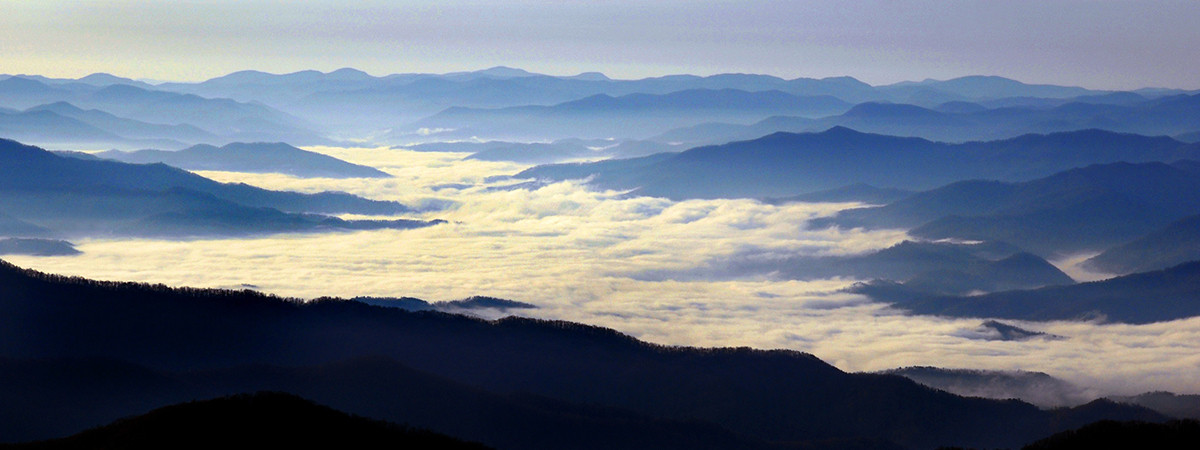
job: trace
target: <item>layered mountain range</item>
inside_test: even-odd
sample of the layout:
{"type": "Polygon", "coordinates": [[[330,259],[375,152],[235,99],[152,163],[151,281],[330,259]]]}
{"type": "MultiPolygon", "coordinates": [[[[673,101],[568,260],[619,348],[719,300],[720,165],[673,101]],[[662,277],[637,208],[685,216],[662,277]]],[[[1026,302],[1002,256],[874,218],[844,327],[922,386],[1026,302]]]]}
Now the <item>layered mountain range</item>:
{"type": "Polygon", "coordinates": [[[861,131],[954,142],[1002,139],[1033,133],[1043,134],[1094,128],[1118,132],[1186,137],[1198,132],[1195,120],[1200,104],[1194,92],[1166,89],[1113,92],[1063,86],[1033,85],[999,77],[978,76],[872,86],[848,77],[788,80],[765,75],[729,74],[706,76],[677,75],[636,80],[614,80],[600,74],[552,76],[500,67],[475,72],[373,76],[354,69],[273,74],[245,70],[198,83],[146,83],[99,73],[74,80],[22,75],[0,77],[0,128],[7,137],[43,145],[67,146],[180,149],[196,144],[223,145],[233,142],[282,141],[295,145],[325,144],[372,136],[375,143],[402,144],[475,138],[533,143],[566,138],[648,139],[659,144],[703,145],[750,139],[781,131],[814,132],[841,125],[861,131]]]}

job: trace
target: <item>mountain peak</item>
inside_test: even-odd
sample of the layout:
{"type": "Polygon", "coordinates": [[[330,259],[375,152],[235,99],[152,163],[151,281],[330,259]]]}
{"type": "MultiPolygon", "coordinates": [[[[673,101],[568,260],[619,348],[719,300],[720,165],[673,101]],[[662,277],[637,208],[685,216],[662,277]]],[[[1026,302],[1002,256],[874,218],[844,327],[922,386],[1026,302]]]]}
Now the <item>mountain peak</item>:
{"type": "Polygon", "coordinates": [[[344,80],[360,80],[374,78],[366,72],[354,68],[346,67],[345,68],[341,68],[328,73],[327,76],[333,78],[344,80]]]}
{"type": "Polygon", "coordinates": [[[8,90],[35,90],[39,91],[50,90],[50,86],[37,80],[17,75],[19,76],[11,76],[0,81],[0,88],[8,90]]]}
{"type": "Polygon", "coordinates": [[[607,81],[611,80],[609,77],[602,73],[598,72],[584,72],[577,75],[566,77],[564,78],[572,79],[588,81],[607,81]]]}
{"type": "Polygon", "coordinates": [[[842,125],[838,125],[830,128],[818,134],[839,135],[865,135],[869,133],[864,133],[842,125]]]}
{"type": "Polygon", "coordinates": [[[87,84],[98,86],[101,86],[113,84],[133,84],[138,82],[127,78],[120,77],[110,74],[101,72],[97,72],[78,79],[77,81],[87,84]]]}
{"type": "Polygon", "coordinates": [[[25,111],[43,111],[66,112],[81,112],[85,110],[66,101],[58,101],[55,102],[37,106],[28,109],[25,111]]]}
{"type": "Polygon", "coordinates": [[[526,77],[535,76],[536,74],[521,69],[504,66],[496,66],[475,72],[476,74],[494,77],[511,78],[526,77]]]}

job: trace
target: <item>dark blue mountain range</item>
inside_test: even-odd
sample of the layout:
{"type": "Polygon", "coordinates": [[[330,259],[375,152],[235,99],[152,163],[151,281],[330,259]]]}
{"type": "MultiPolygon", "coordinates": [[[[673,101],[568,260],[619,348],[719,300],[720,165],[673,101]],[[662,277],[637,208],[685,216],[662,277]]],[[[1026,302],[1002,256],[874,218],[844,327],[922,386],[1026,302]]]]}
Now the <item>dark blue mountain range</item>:
{"type": "Polygon", "coordinates": [[[947,144],[925,140],[863,133],[846,128],[837,127],[818,133],[777,133],[754,140],[695,148],[673,155],[661,155],[649,158],[592,163],[539,166],[519,173],[514,177],[553,180],[592,178],[593,185],[604,189],[633,190],[636,194],[677,199],[695,198],[782,197],[839,187],[851,183],[864,183],[892,188],[925,189],[964,179],[979,178],[1013,181],[1027,180],[1090,164],[1124,161],[1138,162],[1200,159],[1200,148],[1164,137],[1149,137],[1092,130],[1044,135],[1031,135],[1000,141],[947,144]]]}
{"type": "Polygon", "coordinates": [[[419,221],[347,221],[323,214],[347,213],[393,215],[411,211],[408,207],[395,202],[370,200],[339,192],[311,194],[271,191],[242,184],[222,184],[186,171],[161,164],[138,165],[98,159],[56,155],[43,149],[0,139],[0,210],[20,222],[10,221],[10,231],[20,231],[21,223],[30,224],[41,235],[51,233],[63,236],[123,235],[196,236],[263,234],[287,231],[309,231],[384,228],[408,228],[432,224],[419,221]]]}
{"type": "Polygon", "coordinates": [[[265,173],[264,172],[282,173],[302,177],[361,178],[379,178],[392,176],[375,168],[354,164],[322,154],[306,151],[284,143],[231,143],[223,146],[199,145],[176,151],[144,150],[131,152],[109,151],[95,154],[102,158],[137,164],[160,163],[189,170],[204,170],[265,173]]]}

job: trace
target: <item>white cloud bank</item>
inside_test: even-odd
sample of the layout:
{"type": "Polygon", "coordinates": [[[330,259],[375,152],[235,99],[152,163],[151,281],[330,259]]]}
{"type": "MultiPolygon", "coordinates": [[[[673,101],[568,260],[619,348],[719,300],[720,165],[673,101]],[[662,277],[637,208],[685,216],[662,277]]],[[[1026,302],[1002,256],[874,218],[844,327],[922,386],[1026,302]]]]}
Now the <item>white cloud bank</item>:
{"type": "Polygon", "coordinates": [[[750,249],[819,255],[859,253],[889,246],[905,238],[903,231],[806,230],[807,219],[828,215],[848,205],[793,204],[774,206],[747,200],[699,200],[676,202],[653,198],[625,198],[614,192],[592,192],[575,183],[557,183],[532,191],[485,191],[487,177],[515,173],[523,167],[514,164],[459,160],[463,155],[385,149],[314,149],[356,163],[376,166],[396,176],[391,179],[306,179],[276,175],[205,172],[206,176],[272,188],[310,192],[331,189],[411,203],[435,198],[459,202],[453,209],[422,214],[422,218],[443,218],[451,223],[422,229],[288,235],[263,238],[180,241],[144,240],[95,240],[79,242],[80,257],[7,257],[15,264],[44,271],[107,280],[128,280],[203,287],[257,286],[261,290],[287,296],[413,296],[435,301],[485,295],[539,304],[529,315],[607,326],[652,342],[678,345],[789,348],[810,352],[847,371],[871,371],[910,365],[1040,371],[1104,392],[1127,394],[1156,389],[1200,393],[1200,318],[1140,326],[1061,322],[1042,323],[1010,322],[1024,328],[1060,335],[1068,339],[1013,342],[968,339],[962,331],[977,328],[981,320],[908,316],[840,290],[855,280],[779,281],[761,278],[726,281],[658,281],[633,279],[629,274],[687,269],[750,249]]]}

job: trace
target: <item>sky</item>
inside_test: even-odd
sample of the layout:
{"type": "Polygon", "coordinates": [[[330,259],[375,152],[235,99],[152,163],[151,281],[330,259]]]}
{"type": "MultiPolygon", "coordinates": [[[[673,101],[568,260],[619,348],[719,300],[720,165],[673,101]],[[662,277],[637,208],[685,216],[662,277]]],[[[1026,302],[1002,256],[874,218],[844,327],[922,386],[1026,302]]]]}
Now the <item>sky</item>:
{"type": "Polygon", "coordinates": [[[106,1],[0,0],[0,72],[75,78],[96,72],[163,81],[197,81],[247,69],[281,73],[310,69],[328,71],[350,66],[375,74],[477,70],[501,64],[559,76],[598,70],[618,79],[672,74],[761,73],[789,78],[849,75],[875,85],[909,80],[944,79],[974,74],[1004,76],[1027,82],[1072,85],[1101,89],[1134,89],[1143,87],[1200,88],[1200,4],[1192,0],[1135,1],[1131,0],[905,0],[575,1],[523,0],[499,2],[466,0],[414,1],[168,1],[124,0],[106,1]]]}

